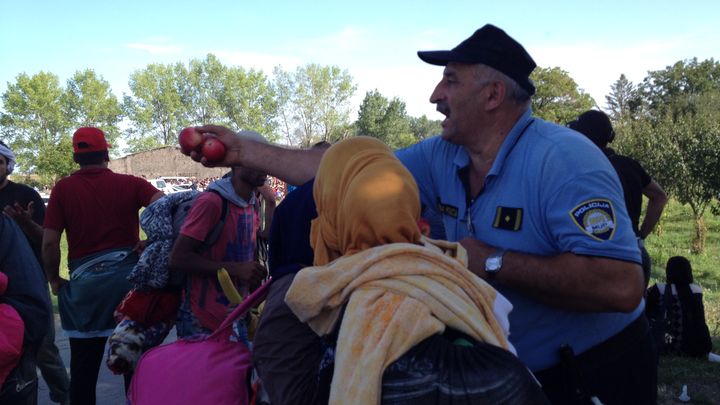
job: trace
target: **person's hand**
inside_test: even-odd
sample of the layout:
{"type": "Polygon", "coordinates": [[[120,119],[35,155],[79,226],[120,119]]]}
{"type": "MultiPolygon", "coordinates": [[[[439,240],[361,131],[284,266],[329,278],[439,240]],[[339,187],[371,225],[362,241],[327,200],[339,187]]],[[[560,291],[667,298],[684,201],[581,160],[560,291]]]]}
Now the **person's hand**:
{"type": "Polygon", "coordinates": [[[34,213],[34,202],[30,201],[25,209],[22,205],[16,202],[12,205],[8,205],[4,207],[3,212],[8,216],[12,218],[17,224],[27,223],[32,221],[32,216],[34,213]]]}
{"type": "Polygon", "coordinates": [[[49,282],[51,289],[52,293],[57,296],[60,290],[64,285],[68,283],[68,280],[62,278],[58,276],[54,278],[49,280],[49,282]]]}
{"type": "Polygon", "coordinates": [[[235,132],[226,127],[215,125],[196,126],[195,129],[204,135],[218,138],[225,146],[226,150],[225,159],[211,163],[204,158],[200,152],[195,151],[191,151],[189,155],[192,159],[203,164],[205,166],[211,167],[218,166],[224,166],[228,167],[236,165],[239,158],[238,153],[241,148],[242,140],[237,137],[235,132]]]}
{"type": "Polygon", "coordinates": [[[225,267],[230,275],[230,276],[235,277],[249,285],[251,291],[257,288],[265,278],[267,274],[266,268],[258,262],[252,261],[254,262],[233,262],[225,263],[225,267]]]}
{"type": "Polygon", "coordinates": [[[139,240],[134,247],[133,250],[134,251],[139,255],[141,255],[145,249],[147,245],[147,240],[139,240]]]}
{"type": "Polygon", "coordinates": [[[459,242],[466,250],[468,257],[468,268],[472,273],[486,280],[487,276],[485,270],[485,262],[487,258],[494,250],[492,247],[474,238],[467,237],[459,241],[459,242]]]}

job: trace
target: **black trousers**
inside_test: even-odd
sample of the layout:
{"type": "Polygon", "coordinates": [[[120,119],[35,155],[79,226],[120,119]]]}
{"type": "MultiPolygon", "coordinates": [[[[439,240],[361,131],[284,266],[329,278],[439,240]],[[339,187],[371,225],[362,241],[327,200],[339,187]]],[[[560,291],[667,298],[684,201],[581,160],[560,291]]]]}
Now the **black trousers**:
{"type": "Polygon", "coordinates": [[[96,401],[96,387],[98,378],[99,370],[104,354],[107,337],[97,337],[93,338],[69,338],[71,352],[70,371],[70,400],[73,405],[95,405],[96,401]]]}
{"type": "Polygon", "coordinates": [[[542,386],[545,393],[552,404],[590,404],[591,398],[596,396],[604,405],[621,404],[657,404],[657,352],[650,331],[647,320],[643,314],[617,335],[577,356],[568,355],[567,350],[560,365],[535,373],[542,386]]]}

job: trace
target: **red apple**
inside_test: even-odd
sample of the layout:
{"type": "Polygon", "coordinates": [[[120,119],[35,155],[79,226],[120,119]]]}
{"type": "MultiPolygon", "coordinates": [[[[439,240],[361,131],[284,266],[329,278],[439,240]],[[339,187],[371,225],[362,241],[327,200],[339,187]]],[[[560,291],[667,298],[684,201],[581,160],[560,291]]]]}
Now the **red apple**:
{"type": "Polygon", "coordinates": [[[207,137],[202,145],[201,153],[206,159],[210,163],[218,162],[224,159],[226,151],[225,145],[218,139],[214,137],[207,137]]]}
{"type": "Polygon", "coordinates": [[[179,134],[179,143],[183,154],[189,155],[193,150],[199,151],[202,146],[204,138],[203,134],[198,131],[193,127],[187,127],[182,130],[179,134]]]}

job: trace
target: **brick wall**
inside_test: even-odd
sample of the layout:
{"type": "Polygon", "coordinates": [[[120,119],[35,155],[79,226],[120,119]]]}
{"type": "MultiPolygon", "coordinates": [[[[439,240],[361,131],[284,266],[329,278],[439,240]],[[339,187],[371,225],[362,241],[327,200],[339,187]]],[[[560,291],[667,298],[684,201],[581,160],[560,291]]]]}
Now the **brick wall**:
{"type": "Polygon", "coordinates": [[[148,179],[151,179],[164,176],[174,176],[195,177],[199,179],[214,177],[220,177],[229,171],[229,168],[207,168],[189,158],[181,153],[179,148],[174,146],[168,146],[151,150],[128,155],[118,159],[114,159],[109,162],[109,168],[115,172],[143,176],[148,179]]]}

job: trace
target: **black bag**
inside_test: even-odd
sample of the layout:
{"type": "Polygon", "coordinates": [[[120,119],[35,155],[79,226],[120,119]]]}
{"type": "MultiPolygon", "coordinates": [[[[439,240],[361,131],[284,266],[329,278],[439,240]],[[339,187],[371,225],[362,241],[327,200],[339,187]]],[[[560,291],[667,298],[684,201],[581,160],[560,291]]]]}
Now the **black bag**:
{"type": "MultiPolygon", "coordinates": [[[[381,392],[381,404],[386,405],[431,405],[450,404],[454,405],[501,404],[549,404],[537,381],[527,368],[515,355],[499,347],[477,341],[458,331],[448,328],[444,333],[431,336],[416,345],[394,362],[389,365],[383,375],[381,392]]],[[[325,341],[326,347],[323,363],[320,370],[319,399],[318,404],[326,404],[329,397],[329,390],[333,372],[334,340],[335,336],[328,336],[325,341]]]]}
{"type": "Polygon", "coordinates": [[[420,405],[451,404],[455,405],[494,404],[549,404],[538,383],[527,368],[515,355],[497,346],[479,342],[457,331],[449,329],[443,334],[433,335],[415,346],[387,368],[383,376],[382,389],[382,405],[420,405]]]}

